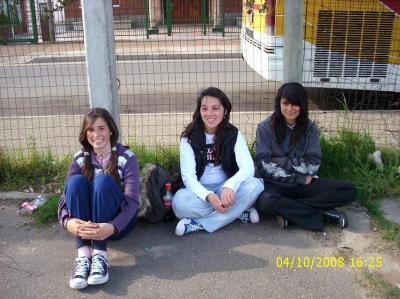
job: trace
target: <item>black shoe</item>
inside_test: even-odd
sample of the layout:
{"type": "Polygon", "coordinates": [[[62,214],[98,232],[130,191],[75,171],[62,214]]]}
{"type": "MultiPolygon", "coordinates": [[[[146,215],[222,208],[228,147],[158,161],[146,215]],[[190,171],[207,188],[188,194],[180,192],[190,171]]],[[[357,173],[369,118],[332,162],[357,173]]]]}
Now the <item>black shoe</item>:
{"type": "Polygon", "coordinates": [[[342,229],[348,226],[348,219],[346,214],[335,210],[326,210],[328,211],[324,211],[324,218],[327,223],[336,225],[338,227],[342,229]]]}
{"type": "Polygon", "coordinates": [[[287,219],[282,216],[278,215],[275,217],[278,227],[281,229],[285,229],[288,227],[288,223],[289,224],[287,219]]]}
{"type": "Polygon", "coordinates": [[[106,283],[109,279],[108,269],[108,265],[107,261],[103,255],[97,254],[92,257],[92,261],[90,273],[87,282],[90,285],[96,285],[106,283]]]}
{"type": "Polygon", "coordinates": [[[90,259],[87,257],[79,257],[75,259],[76,263],[75,273],[71,276],[69,283],[70,287],[74,289],[82,289],[88,286],[88,278],[90,271],[90,259]]]}

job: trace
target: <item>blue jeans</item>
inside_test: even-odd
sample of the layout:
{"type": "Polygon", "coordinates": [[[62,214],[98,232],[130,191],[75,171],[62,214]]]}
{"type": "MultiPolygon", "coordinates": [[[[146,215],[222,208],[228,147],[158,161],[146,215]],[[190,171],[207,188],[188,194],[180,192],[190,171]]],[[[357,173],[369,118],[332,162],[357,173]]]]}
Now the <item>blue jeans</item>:
{"type": "MultiPolygon", "coordinates": [[[[252,177],[241,183],[235,195],[235,204],[229,208],[224,213],[220,213],[214,209],[210,203],[204,201],[198,197],[191,191],[185,188],[179,190],[173,197],[173,208],[175,215],[179,218],[183,218],[196,219],[203,227],[207,232],[213,232],[237,219],[241,213],[250,208],[256,200],[259,194],[263,191],[264,187],[259,179],[252,177]]],[[[220,195],[223,184],[212,184],[203,186],[207,189],[219,195],[220,195]]]]}
{"type": "MultiPolygon", "coordinates": [[[[120,209],[121,202],[124,200],[122,192],[110,175],[102,174],[95,176],[93,182],[89,182],[85,176],[81,175],[75,175],[70,177],[65,188],[66,206],[73,218],[77,218],[86,221],[91,221],[95,223],[104,223],[113,220],[118,213],[120,209]]],[[[76,237],[76,244],[77,248],[84,246],[91,246],[95,249],[103,250],[107,250],[107,240],[115,240],[120,239],[132,230],[137,220],[137,215],[136,213],[125,229],[120,232],[117,236],[112,236],[106,240],[84,240],[80,237],[76,237]]]]}

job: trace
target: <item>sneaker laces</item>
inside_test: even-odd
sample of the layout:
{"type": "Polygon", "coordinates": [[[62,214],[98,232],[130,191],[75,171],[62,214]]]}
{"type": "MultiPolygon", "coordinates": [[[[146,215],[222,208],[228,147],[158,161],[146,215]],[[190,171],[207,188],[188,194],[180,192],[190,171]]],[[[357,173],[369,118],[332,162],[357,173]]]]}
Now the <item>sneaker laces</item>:
{"type": "Polygon", "coordinates": [[[77,263],[75,271],[74,276],[86,276],[87,274],[87,272],[90,266],[89,263],[89,259],[86,257],[79,257],[75,259],[76,263],[77,263]]]}
{"type": "Polygon", "coordinates": [[[340,215],[339,214],[328,211],[325,211],[325,214],[328,216],[338,219],[340,218],[340,215]]]}
{"type": "Polygon", "coordinates": [[[105,271],[104,266],[104,265],[107,266],[107,263],[104,257],[100,255],[95,255],[93,258],[92,263],[92,267],[91,272],[94,273],[102,273],[105,271]]]}
{"type": "Polygon", "coordinates": [[[202,229],[203,228],[197,221],[193,220],[191,220],[191,222],[187,224],[185,224],[185,233],[189,233],[197,231],[202,229]]]}
{"type": "Polygon", "coordinates": [[[251,212],[246,211],[244,212],[243,212],[239,215],[239,219],[244,223],[246,223],[251,222],[250,213],[251,212]]]}

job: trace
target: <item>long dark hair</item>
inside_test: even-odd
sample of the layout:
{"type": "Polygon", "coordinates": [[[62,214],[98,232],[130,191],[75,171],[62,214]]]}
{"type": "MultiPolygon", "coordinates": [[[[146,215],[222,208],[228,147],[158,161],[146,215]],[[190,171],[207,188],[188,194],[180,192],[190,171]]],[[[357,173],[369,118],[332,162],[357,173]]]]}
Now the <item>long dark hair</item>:
{"type": "Polygon", "coordinates": [[[215,164],[219,164],[219,155],[220,145],[227,130],[230,126],[232,126],[229,122],[230,117],[230,113],[232,109],[232,105],[229,99],[223,91],[215,87],[209,87],[201,91],[197,99],[197,104],[195,112],[193,114],[192,121],[185,129],[182,133],[180,137],[186,137],[190,138],[190,136],[195,129],[205,130],[204,123],[201,117],[201,113],[200,112],[202,99],[207,96],[211,96],[219,99],[220,103],[224,108],[224,115],[222,121],[219,125],[216,132],[214,139],[215,154],[217,159],[215,164]]]}
{"type": "Polygon", "coordinates": [[[81,128],[79,136],[79,141],[83,148],[84,156],[85,160],[84,165],[82,170],[82,174],[90,181],[94,178],[94,171],[93,166],[91,162],[91,158],[90,154],[93,150],[92,146],[89,142],[87,138],[87,132],[88,130],[98,118],[102,118],[106,123],[111,132],[110,141],[112,150],[111,155],[109,162],[106,166],[104,172],[112,176],[119,186],[120,180],[118,169],[118,160],[116,151],[115,147],[117,143],[119,136],[119,131],[117,126],[110,113],[106,109],[100,108],[93,108],[88,110],[84,117],[81,128]]]}
{"type": "Polygon", "coordinates": [[[303,86],[299,83],[293,82],[282,84],[278,91],[275,100],[275,109],[272,115],[272,124],[278,143],[281,144],[285,137],[286,133],[286,124],[284,116],[281,111],[280,105],[282,98],[285,98],[290,104],[300,106],[300,111],[299,115],[296,120],[296,125],[294,128],[294,132],[292,136],[290,141],[290,145],[296,144],[301,137],[306,131],[308,126],[309,119],[308,118],[308,98],[307,93],[303,86]]]}

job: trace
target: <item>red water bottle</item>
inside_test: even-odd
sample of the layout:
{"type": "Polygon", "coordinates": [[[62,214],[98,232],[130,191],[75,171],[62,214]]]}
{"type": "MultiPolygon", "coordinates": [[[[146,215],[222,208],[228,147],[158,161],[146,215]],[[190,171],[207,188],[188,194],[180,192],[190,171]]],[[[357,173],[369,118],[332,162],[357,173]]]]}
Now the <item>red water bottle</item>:
{"type": "Polygon", "coordinates": [[[172,206],[172,202],[173,196],[171,190],[171,183],[166,183],[165,186],[165,190],[166,192],[163,198],[163,200],[164,206],[167,211],[171,210],[172,206]]]}

